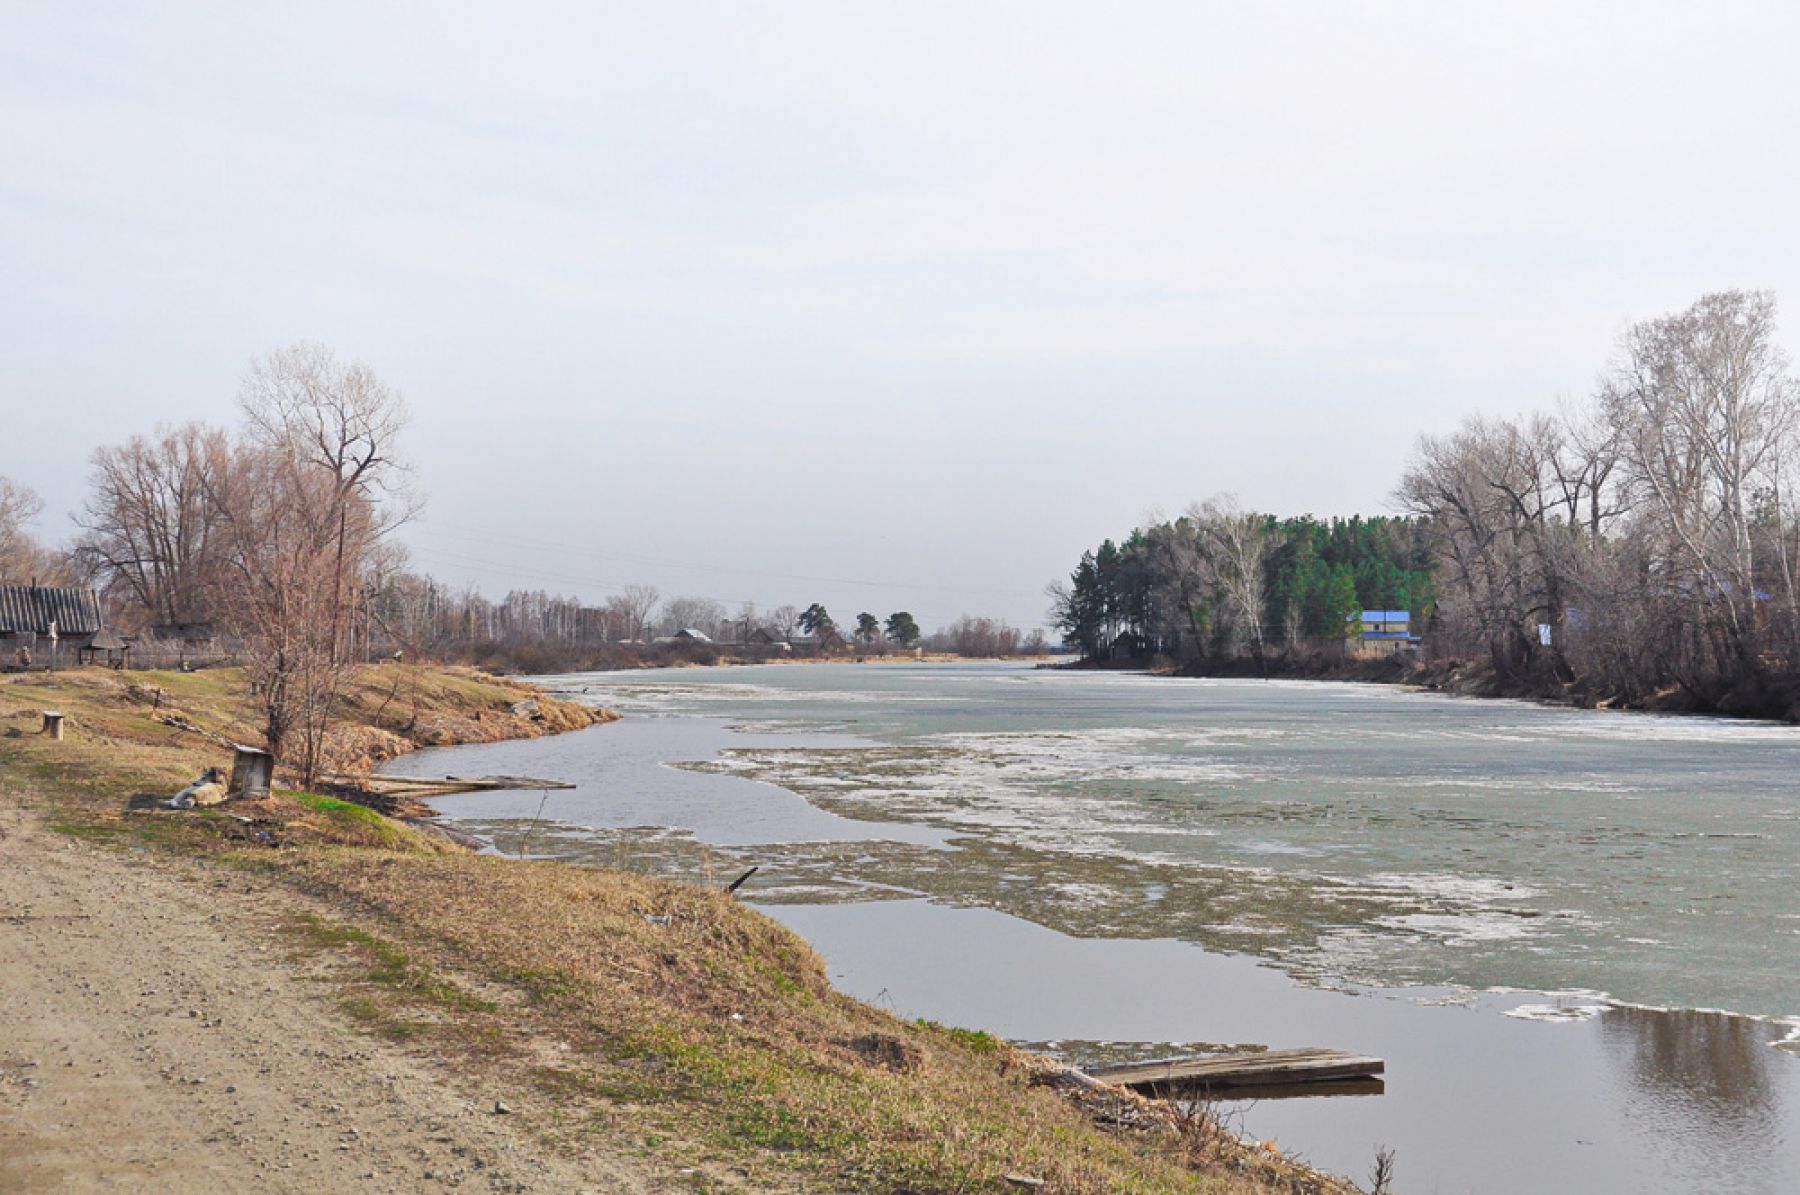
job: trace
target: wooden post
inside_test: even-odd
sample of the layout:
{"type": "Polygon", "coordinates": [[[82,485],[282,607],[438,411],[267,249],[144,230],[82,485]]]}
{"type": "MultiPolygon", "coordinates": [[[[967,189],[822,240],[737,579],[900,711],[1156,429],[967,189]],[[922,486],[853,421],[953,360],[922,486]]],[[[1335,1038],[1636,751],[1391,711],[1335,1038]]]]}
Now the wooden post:
{"type": "Polygon", "coordinates": [[[54,741],[61,741],[64,737],[64,714],[58,711],[44,710],[42,714],[43,720],[42,733],[47,735],[54,741]]]}
{"type": "Polygon", "coordinates": [[[241,797],[254,797],[268,795],[271,783],[275,758],[267,751],[235,744],[230,790],[234,794],[241,797]]]}

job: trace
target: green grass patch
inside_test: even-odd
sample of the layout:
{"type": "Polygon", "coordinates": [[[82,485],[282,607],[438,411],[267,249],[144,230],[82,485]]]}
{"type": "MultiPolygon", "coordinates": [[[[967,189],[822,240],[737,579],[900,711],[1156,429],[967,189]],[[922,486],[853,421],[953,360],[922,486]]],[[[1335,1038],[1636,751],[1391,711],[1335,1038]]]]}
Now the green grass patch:
{"type": "Polygon", "coordinates": [[[320,816],[321,829],[330,840],[348,845],[400,851],[434,851],[423,836],[409,827],[366,806],[332,797],[308,792],[292,792],[292,796],[305,808],[320,816]]]}
{"type": "Polygon", "coordinates": [[[986,1031],[945,1025],[920,1017],[915,1022],[918,1026],[931,1032],[940,1033],[978,1054],[994,1054],[999,1052],[1006,1043],[986,1031]]]}

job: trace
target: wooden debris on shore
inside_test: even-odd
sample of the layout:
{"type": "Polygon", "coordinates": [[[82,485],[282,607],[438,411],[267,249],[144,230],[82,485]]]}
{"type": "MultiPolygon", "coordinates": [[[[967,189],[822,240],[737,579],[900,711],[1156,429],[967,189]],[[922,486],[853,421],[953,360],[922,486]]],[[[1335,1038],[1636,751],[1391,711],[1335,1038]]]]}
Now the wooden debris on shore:
{"type": "Polygon", "coordinates": [[[473,792],[519,790],[570,790],[578,786],[564,781],[517,776],[447,777],[441,778],[328,774],[323,779],[333,795],[368,806],[388,816],[404,819],[436,817],[438,812],[425,803],[430,798],[473,792]]]}
{"type": "Polygon", "coordinates": [[[1324,1084],[1353,1079],[1369,1079],[1384,1072],[1385,1062],[1379,1058],[1320,1048],[1308,1048],[1223,1055],[1169,1058],[1090,1070],[1088,1075],[1099,1082],[1138,1089],[1193,1088],[1273,1088],[1307,1084],[1324,1084]]]}
{"type": "Polygon", "coordinates": [[[394,776],[336,777],[331,779],[349,779],[374,793],[402,793],[415,796],[433,796],[482,791],[521,790],[571,790],[577,788],[575,784],[559,780],[505,775],[472,777],[448,776],[441,778],[394,776]]]}
{"type": "Polygon", "coordinates": [[[1007,1067],[1022,1069],[1030,1083],[1050,1088],[1097,1124],[1114,1129],[1173,1135],[1185,1141],[1211,1172],[1230,1174],[1272,1191],[1286,1191],[1301,1195],[1360,1195],[1360,1189],[1350,1182],[1316,1171],[1277,1152],[1271,1143],[1245,1140],[1232,1131],[1211,1111],[1209,1103],[1185,1104],[1164,1098],[1152,1098],[1130,1087],[1098,1079],[1061,1061],[1016,1050],[1009,1051],[1007,1067]]]}

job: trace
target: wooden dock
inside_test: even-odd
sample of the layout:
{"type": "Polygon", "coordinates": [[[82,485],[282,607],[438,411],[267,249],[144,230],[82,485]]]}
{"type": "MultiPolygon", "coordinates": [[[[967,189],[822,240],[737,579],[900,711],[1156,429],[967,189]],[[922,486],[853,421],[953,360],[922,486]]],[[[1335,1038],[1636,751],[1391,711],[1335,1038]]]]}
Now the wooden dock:
{"type": "Polygon", "coordinates": [[[441,779],[394,776],[370,776],[328,773],[321,778],[326,782],[322,787],[327,793],[374,809],[388,816],[406,819],[437,817],[437,811],[425,802],[432,798],[475,792],[531,790],[569,790],[578,786],[563,781],[519,776],[447,777],[441,779]]]}
{"type": "Polygon", "coordinates": [[[558,780],[516,776],[446,777],[439,779],[422,777],[327,775],[325,779],[357,788],[372,795],[383,796],[422,798],[486,791],[529,790],[567,790],[577,788],[574,784],[558,780]]]}
{"type": "Polygon", "coordinates": [[[1327,1049],[1309,1048],[1223,1055],[1159,1059],[1145,1062],[1090,1070],[1086,1073],[1100,1082],[1133,1088],[1203,1087],[1208,1088],[1269,1088],[1367,1078],[1383,1074],[1386,1065],[1382,1059],[1327,1049]]]}

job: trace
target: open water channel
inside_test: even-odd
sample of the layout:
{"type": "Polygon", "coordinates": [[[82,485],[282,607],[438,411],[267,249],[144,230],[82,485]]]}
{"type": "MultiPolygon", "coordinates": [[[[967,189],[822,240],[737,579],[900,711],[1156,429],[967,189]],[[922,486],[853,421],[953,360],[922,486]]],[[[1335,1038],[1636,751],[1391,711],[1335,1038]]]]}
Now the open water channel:
{"type": "Polygon", "coordinates": [[[557,738],[422,752],[394,763],[396,774],[497,773],[558,776],[578,789],[447,797],[440,809],[499,848],[722,882],[759,864],[743,895],[812,940],[840,988],[909,1016],[976,1027],[1088,1064],[1228,1046],[1328,1046],[1386,1058],[1382,1093],[1229,1105],[1240,1128],[1350,1177],[1365,1177],[1377,1146],[1395,1148],[1403,1192],[1791,1192],[1800,1189],[1800,727],[1549,708],[1338,683],[1186,680],[989,665],[845,664],[587,674],[550,680],[564,694],[621,710],[625,721],[557,738]]]}

